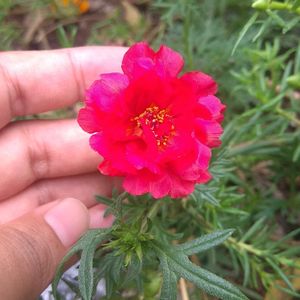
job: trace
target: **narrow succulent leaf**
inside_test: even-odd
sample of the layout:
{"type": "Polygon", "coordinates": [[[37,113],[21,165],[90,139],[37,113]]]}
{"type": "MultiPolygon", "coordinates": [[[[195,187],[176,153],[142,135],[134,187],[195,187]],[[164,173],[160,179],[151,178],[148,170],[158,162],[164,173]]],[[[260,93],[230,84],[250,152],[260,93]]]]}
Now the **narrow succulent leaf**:
{"type": "Polygon", "coordinates": [[[83,250],[81,256],[79,271],[79,288],[82,296],[84,300],[89,300],[92,298],[94,278],[93,269],[93,260],[95,251],[100,243],[107,237],[107,233],[103,232],[99,233],[97,229],[95,232],[87,243],[85,248],[83,250]]]}
{"type": "Polygon", "coordinates": [[[294,298],[292,299],[300,299],[300,293],[294,290],[290,290],[289,288],[286,288],[278,284],[278,285],[276,284],[275,286],[277,289],[282,291],[289,295],[293,296],[294,298]]]}
{"type": "Polygon", "coordinates": [[[254,37],[253,36],[252,42],[256,42],[258,39],[265,31],[270,25],[271,24],[271,20],[270,18],[268,19],[264,22],[262,24],[260,28],[254,37]]]}
{"type": "Polygon", "coordinates": [[[263,218],[258,219],[249,229],[244,235],[241,239],[240,242],[245,242],[250,239],[253,235],[263,227],[265,221],[265,217],[261,217],[263,218]]]}
{"type": "Polygon", "coordinates": [[[203,192],[202,195],[203,198],[209,203],[214,206],[220,206],[220,204],[218,200],[209,192],[203,192]]]}
{"type": "Polygon", "coordinates": [[[295,74],[300,71],[300,43],[299,46],[298,45],[295,57],[294,72],[295,74]]]}
{"type": "Polygon", "coordinates": [[[276,13],[271,10],[266,10],[267,14],[280,26],[285,29],[286,27],[286,22],[276,13]]]}
{"type": "Polygon", "coordinates": [[[241,259],[244,271],[244,273],[243,286],[247,286],[249,282],[250,276],[250,264],[248,254],[244,251],[242,251],[241,254],[241,259]]]}
{"type": "Polygon", "coordinates": [[[292,231],[286,235],[282,238],[272,244],[271,245],[268,250],[272,250],[278,247],[278,246],[283,244],[288,240],[294,237],[299,234],[300,234],[300,228],[299,228],[297,229],[296,229],[292,231]]]}
{"type": "Polygon", "coordinates": [[[285,67],[282,77],[280,85],[280,89],[281,91],[285,90],[285,89],[287,86],[287,78],[290,76],[292,68],[292,61],[289,61],[285,67]]]}
{"type": "Polygon", "coordinates": [[[168,260],[164,253],[160,253],[159,257],[161,269],[162,269],[163,281],[161,289],[160,300],[176,300],[177,298],[177,278],[176,274],[172,271],[171,271],[169,266],[168,264],[168,260]]]}
{"type": "Polygon", "coordinates": [[[286,284],[290,289],[290,290],[294,291],[294,288],[292,284],[288,278],[284,273],[279,267],[276,263],[274,263],[271,259],[267,258],[267,261],[268,263],[273,269],[277,274],[286,284]]]}
{"type": "Polygon", "coordinates": [[[208,234],[194,240],[181,244],[176,247],[177,249],[183,251],[187,256],[191,255],[205,251],[222,243],[229,237],[231,236],[234,231],[233,229],[228,229],[224,230],[216,231],[210,234],[208,234]]]}
{"type": "Polygon", "coordinates": [[[235,53],[235,52],[242,39],[243,39],[246,34],[251,26],[255,23],[257,18],[259,14],[257,13],[255,13],[248,21],[244,26],[240,33],[239,34],[238,38],[232,50],[231,56],[232,55],[235,53]]]}

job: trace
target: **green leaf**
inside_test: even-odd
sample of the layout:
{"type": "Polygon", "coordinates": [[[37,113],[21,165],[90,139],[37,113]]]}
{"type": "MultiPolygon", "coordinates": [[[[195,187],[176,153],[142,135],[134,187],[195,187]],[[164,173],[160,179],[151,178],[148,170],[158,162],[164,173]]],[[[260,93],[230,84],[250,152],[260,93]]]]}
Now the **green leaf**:
{"type": "Polygon", "coordinates": [[[242,251],[240,252],[241,258],[241,262],[243,267],[244,273],[243,286],[247,286],[249,282],[250,274],[250,264],[248,255],[246,251],[242,251]]]}
{"type": "Polygon", "coordinates": [[[245,35],[249,29],[255,22],[259,14],[257,13],[255,13],[248,21],[244,26],[240,33],[239,34],[238,38],[233,48],[231,55],[233,55],[235,52],[238,46],[245,35]]]}
{"type": "Polygon", "coordinates": [[[275,262],[274,262],[269,258],[266,259],[266,260],[268,263],[273,269],[277,274],[287,285],[293,292],[294,290],[294,288],[292,284],[288,278],[275,262]]]}
{"type": "Polygon", "coordinates": [[[216,231],[210,234],[208,234],[196,239],[177,246],[175,247],[178,249],[182,251],[187,255],[192,255],[201,252],[205,251],[222,243],[229,237],[231,236],[234,231],[233,229],[226,229],[228,230],[224,230],[216,231]]]}
{"type": "Polygon", "coordinates": [[[239,241],[244,242],[245,242],[251,238],[257,231],[261,230],[264,224],[266,218],[265,217],[261,217],[263,218],[258,219],[249,229],[244,235],[242,239],[239,241]]]}
{"type": "Polygon", "coordinates": [[[177,278],[176,274],[172,271],[171,271],[169,266],[167,257],[165,255],[161,255],[160,257],[161,269],[162,269],[163,281],[162,287],[161,289],[160,300],[176,300],[177,298],[177,278]]]}
{"type": "Polygon", "coordinates": [[[113,202],[112,203],[112,199],[109,198],[101,195],[96,195],[95,197],[96,201],[109,207],[112,206],[113,202]]]}
{"type": "Polygon", "coordinates": [[[156,251],[162,266],[165,264],[163,260],[166,260],[170,270],[174,272],[178,277],[181,277],[193,283],[198,287],[206,292],[206,293],[224,300],[236,300],[249,299],[241,293],[238,288],[237,288],[230,283],[214,274],[195,265],[190,261],[187,255],[176,247],[168,245],[166,246],[154,241],[152,241],[153,247],[156,251]]]}
{"type": "Polygon", "coordinates": [[[101,239],[105,237],[110,233],[110,229],[95,229],[87,232],[71,249],[65,256],[60,263],[57,269],[55,277],[52,283],[52,287],[53,293],[54,298],[58,300],[59,296],[57,292],[57,287],[61,277],[64,272],[64,268],[67,261],[68,262],[71,257],[78,253],[83,251],[86,247],[88,247],[91,242],[92,241],[97,237],[101,236],[101,239]]]}
{"type": "Polygon", "coordinates": [[[79,288],[82,296],[84,300],[89,300],[92,298],[94,278],[93,269],[93,260],[95,251],[98,246],[107,236],[107,232],[103,232],[99,233],[96,229],[87,242],[85,246],[82,251],[79,270],[79,288]]]}

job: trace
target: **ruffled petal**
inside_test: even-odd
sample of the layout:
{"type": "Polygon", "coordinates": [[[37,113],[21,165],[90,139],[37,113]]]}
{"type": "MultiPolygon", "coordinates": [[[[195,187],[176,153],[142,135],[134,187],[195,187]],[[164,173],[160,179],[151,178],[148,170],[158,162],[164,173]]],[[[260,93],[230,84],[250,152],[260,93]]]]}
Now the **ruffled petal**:
{"type": "Polygon", "coordinates": [[[96,132],[101,131],[101,126],[99,122],[96,114],[95,111],[90,108],[84,108],[80,110],[78,116],[78,123],[83,130],[89,133],[93,133],[96,132]]]}
{"type": "Polygon", "coordinates": [[[172,167],[173,171],[181,178],[188,181],[198,181],[202,176],[203,178],[203,174],[207,171],[211,157],[211,152],[210,148],[198,142],[197,145],[196,159],[195,157],[192,161],[190,160],[186,162],[191,162],[187,165],[183,167],[182,162],[178,163],[179,162],[173,162],[172,167]]]}
{"type": "Polygon", "coordinates": [[[200,174],[196,181],[196,183],[201,184],[202,184],[206,183],[212,179],[212,177],[208,170],[202,170],[200,174]]]}
{"type": "Polygon", "coordinates": [[[156,64],[159,69],[160,70],[161,70],[162,75],[166,75],[168,76],[175,77],[178,75],[182,68],[184,64],[183,58],[182,57],[179,53],[164,45],[162,45],[156,54],[155,59],[156,64]]]}
{"type": "Polygon", "coordinates": [[[188,195],[193,192],[194,188],[194,183],[189,181],[183,180],[175,174],[174,173],[166,172],[162,177],[157,180],[151,182],[150,185],[150,192],[152,196],[156,199],[158,199],[169,195],[171,198],[175,198],[184,197],[188,195]]]}
{"type": "Polygon", "coordinates": [[[86,102],[87,106],[93,106],[97,109],[104,112],[109,112],[114,110],[116,102],[120,97],[125,88],[128,86],[128,78],[124,74],[116,73],[105,74],[101,75],[100,80],[95,81],[92,85],[87,91],[86,96],[86,102]]]}
{"type": "Polygon", "coordinates": [[[160,172],[160,168],[155,159],[155,154],[157,153],[156,149],[152,150],[153,149],[149,149],[148,144],[141,140],[139,141],[135,141],[126,145],[126,157],[127,161],[133,165],[137,170],[147,169],[152,172],[156,174],[160,172]]]}
{"type": "Polygon", "coordinates": [[[131,79],[142,74],[145,70],[149,70],[150,69],[154,66],[154,62],[155,52],[151,49],[147,43],[143,42],[138,42],[140,43],[137,43],[131,47],[129,49],[125,54],[123,58],[122,65],[122,69],[125,75],[126,74],[131,79]]]}
{"type": "Polygon", "coordinates": [[[108,176],[124,176],[125,174],[125,173],[120,171],[120,170],[115,169],[112,165],[111,161],[105,160],[98,166],[98,170],[102,173],[101,174],[108,176]]]}
{"type": "Polygon", "coordinates": [[[135,79],[140,76],[144,73],[151,70],[155,70],[158,75],[162,77],[176,77],[181,70],[184,63],[183,59],[181,55],[175,51],[163,45],[160,48],[156,53],[150,48],[148,44],[144,42],[141,42],[136,44],[129,49],[124,56],[122,63],[122,69],[125,74],[131,79],[135,79]]]}
{"type": "Polygon", "coordinates": [[[184,197],[192,193],[194,190],[195,183],[192,181],[187,181],[175,176],[173,177],[172,178],[172,186],[170,192],[170,197],[173,198],[177,198],[184,197]]]}
{"type": "Polygon", "coordinates": [[[210,95],[214,95],[217,91],[217,85],[215,81],[208,75],[204,73],[200,72],[192,71],[194,72],[189,72],[184,74],[180,79],[190,86],[193,90],[197,97],[201,97],[210,95]]]}
{"type": "Polygon", "coordinates": [[[221,143],[220,137],[223,132],[223,130],[221,126],[218,122],[205,120],[199,118],[195,120],[196,125],[195,132],[197,137],[200,141],[202,143],[210,147],[218,147],[221,143]]]}
{"type": "Polygon", "coordinates": [[[124,178],[123,185],[124,190],[133,195],[140,195],[148,193],[150,189],[150,183],[153,179],[153,175],[151,173],[144,171],[138,173],[138,175],[129,175],[124,178]]]}
{"type": "Polygon", "coordinates": [[[197,108],[195,113],[197,117],[199,117],[206,120],[212,120],[216,121],[220,123],[223,119],[223,113],[226,107],[226,106],[222,104],[220,100],[216,97],[212,95],[208,95],[210,96],[199,98],[197,108]]]}
{"type": "MultiPolygon", "coordinates": [[[[90,144],[91,148],[97,152],[106,160],[110,162],[109,168],[114,169],[114,173],[118,171],[119,172],[125,174],[136,174],[137,170],[125,159],[125,147],[126,143],[120,142],[114,142],[101,133],[97,133],[90,137],[90,144]]],[[[101,172],[102,169],[101,164],[99,167],[101,172]]],[[[107,170],[107,168],[103,168],[103,170],[107,170]]]]}

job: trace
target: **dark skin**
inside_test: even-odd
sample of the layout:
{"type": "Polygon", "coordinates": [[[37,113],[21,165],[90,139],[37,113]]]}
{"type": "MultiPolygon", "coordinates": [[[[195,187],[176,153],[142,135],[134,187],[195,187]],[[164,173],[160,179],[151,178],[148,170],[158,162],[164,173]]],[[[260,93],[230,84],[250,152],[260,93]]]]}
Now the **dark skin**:
{"type": "Polygon", "coordinates": [[[10,121],[17,116],[23,116],[53,110],[71,105],[79,100],[83,100],[85,90],[101,73],[116,72],[120,71],[121,61],[126,49],[118,47],[85,47],[79,48],[49,51],[11,52],[0,53],[0,201],[0,299],[13,300],[35,299],[45,289],[52,279],[58,264],[68,250],[88,228],[106,227],[111,225],[112,217],[103,218],[104,206],[95,203],[94,194],[109,195],[115,183],[110,179],[99,174],[96,167],[102,159],[90,149],[88,142],[89,135],[82,131],[75,120],[37,120],[14,122],[10,121]]]}

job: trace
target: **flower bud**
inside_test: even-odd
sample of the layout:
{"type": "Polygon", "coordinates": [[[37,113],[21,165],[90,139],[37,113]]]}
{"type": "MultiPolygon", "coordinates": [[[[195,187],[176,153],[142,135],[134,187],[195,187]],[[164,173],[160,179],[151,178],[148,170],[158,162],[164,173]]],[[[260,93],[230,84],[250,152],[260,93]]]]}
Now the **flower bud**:
{"type": "Polygon", "coordinates": [[[264,10],[268,9],[269,4],[268,0],[259,0],[255,1],[252,5],[252,9],[253,8],[260,10],[264,10]]]}
{"type": "Polygon", "coordinates": [[[293,75],[288,77],[287,80],[288,85],[293,88],[300,89],[300,73],[293,75]]]}

